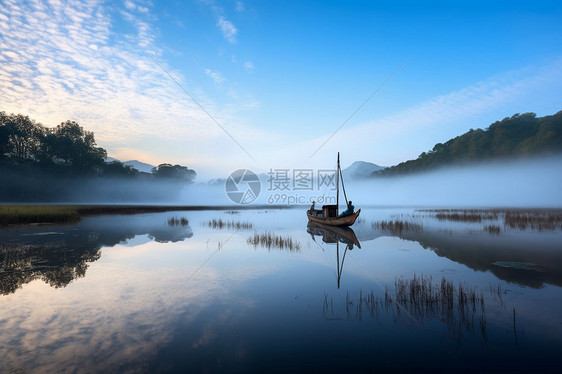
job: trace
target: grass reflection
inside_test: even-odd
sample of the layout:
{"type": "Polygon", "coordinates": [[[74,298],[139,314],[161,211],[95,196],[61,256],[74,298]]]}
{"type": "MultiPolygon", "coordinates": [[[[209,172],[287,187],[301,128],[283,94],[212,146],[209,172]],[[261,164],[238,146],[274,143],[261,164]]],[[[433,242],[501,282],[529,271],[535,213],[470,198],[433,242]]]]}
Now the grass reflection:
{"type": "MultiPolygon", "coordinates": [[[[344,318],[333,297],[324,294],[323,308],[322,315],[324,319],[334,320],[347,318],[360,321],[367,317],[381,322],[383,316],[390,317],[394,322],[422,324],[426,321],[437,320],[445,324],[453,337],[459,341],[463,338],[464,334],[479,335],[483,341],[487,343],[488,337],[486,315],[486,299],[483,292],[462,283],[456,284],[442,277],[440,281],[435,281],[431,276],[415,275],[411,278],[400,277],[396,279],[393,292],[386,288],[383,296],[379,296],[373,291],[365,292],[361,289],[357,297],[353,297],[348,290],[346,294],[344,318]]],[[[502,305],[501,286],[495,287],[490,286],[491,297],[487,298],[502,305]]]]}

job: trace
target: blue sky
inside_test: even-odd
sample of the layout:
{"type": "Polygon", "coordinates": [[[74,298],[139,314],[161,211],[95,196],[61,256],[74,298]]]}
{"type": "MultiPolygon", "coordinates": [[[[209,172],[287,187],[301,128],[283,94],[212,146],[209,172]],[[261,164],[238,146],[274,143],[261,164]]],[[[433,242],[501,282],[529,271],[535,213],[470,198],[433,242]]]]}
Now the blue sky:
{"type": "Polygon", "coordinates": [[[165,162],[178,163],[194,168],[203,177],[221,177],[240,167],[264,172],[272,168],[313,168],[332,167],[336,151],[342,152],[343,167],[358,159],[388,166],[413,158],[437,144],[474,128],[483,127],[514,113],[531,111],[543,116],[562,110],[562,4],[558,1],[432,2],[414,1],[138,1],[109,1],[89,0],[81,2],[0,0],[0,111],[27,114],[45,125],[54,126],[70,118],[95,133],[98,144],[108,150],[109,155],[123,160],[134,159],[154,164],[165,162]],[[376,91],[374,95],[345,125],[341,125],[376,91]]]}

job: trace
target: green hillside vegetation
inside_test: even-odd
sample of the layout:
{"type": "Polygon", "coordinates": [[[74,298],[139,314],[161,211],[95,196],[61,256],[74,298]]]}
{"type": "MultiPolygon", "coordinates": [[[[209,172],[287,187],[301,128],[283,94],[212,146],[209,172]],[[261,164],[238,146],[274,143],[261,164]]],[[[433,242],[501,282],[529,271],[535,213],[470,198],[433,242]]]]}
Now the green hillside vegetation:
{"type": "Polygon", "coordinates": [[[537,118],[535,113],[516,114],[494,123],[484,130],[480,129],[473,130],[452,139],[444,143],[438,143],[429,152],[423,152],[416,160],[410,160],[374,173],[373,176],[383,176],[400,175],[433,170],[441,167],[460,164],[471,164],[486,161],[501,159],[517,159],[548,154],[562,153],[562,110],[554,115],[537,118]]]}
{"type": "Polygon", "coordinates": [[[106,163],[107,151],[96,144],[93,132],[87,131],[74,121],[66,121],[55,127],[47,127],[21,114],[8,114],[0,111],[0,174],[2,181],[0,188],[0,202],[17,201],[21,202],[34,201],[66,201],[70,195],[88,189],[93,195],[102,189],[105,195],[112,196],[114,200],[119,200],[119,196],[130,197],[135,195],[136,184],[143,185],[159,182],[167,182],[175,185],[192,183],[196,175],[195,171],[183,166],[164,163],[153,169],[151,173],[144,173],[117,161],[106,163]],[[111,185],[116,179],[127,181],[126,189],[113,187],[113,192],[111,185]]]}

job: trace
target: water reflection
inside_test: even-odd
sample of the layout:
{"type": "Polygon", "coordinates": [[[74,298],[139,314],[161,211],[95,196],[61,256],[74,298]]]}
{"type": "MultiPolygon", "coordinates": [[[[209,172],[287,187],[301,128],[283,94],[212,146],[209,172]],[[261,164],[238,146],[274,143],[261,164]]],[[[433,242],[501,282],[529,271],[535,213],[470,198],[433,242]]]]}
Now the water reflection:
{"type": "MultiPolygon", "coordinates": [[[[488,337],[486,311],[486,300],[498,301],[502,299],[501,290],[497,293],[498,288],[490,289],[490,295],[461,283],[456,286],[443,277],[440,282],[435,282],[431,276],[415,275],[411,278],[400,277],[396,280],[393,293],[386,288],[382,297],[375,291],[365,292],[361,289],[358,296],[354,297],[347,291],[344,303],[342,299],[324,294],[322,317],[329,320],[334,320],[346,318],[361,321],[366,317],[372,318],[381,323],[386,319],[420,328],[434,321],[441,321],[455,341],[460,342],[465,335],[473,337],[478,334],[482,343],[488,343],[488,337]],[[341,304],[346,304],[343,309],[341,304]]],[[[517,344],[517,335],[514,316],[514,325],[513,332],[514,340],[517,344]]]]}
{"type": "Polygon", "coordinates": [[[148,239],[163,243],[180,241],[192,237],[193,233],[189,225],[168,225],[166,216],[162,215],[162,220],[155,220],[153,214],[95,217],[88,218],[75,225],[57,225],[17,227],[0,230],[0,294],[5,295],[13,293],[24,284],[40,279],[54,288],[64,287],[75,279],[85,276],[88,264],[99,259],[101,247],[110,247],[141,235],[147,235],[148,239]]]}
{"type": "Polygon", "coordinates": [[[402,229],[397,230],[396,226],[372,225],[373,231],[381,235],[390,235],[406,240],[418,242],[422,247],[433,251],[438,255],[465,265],[474,270],[492,272],[497,278],[510,282],[534,288],[540,288],[547,284],[562,286],[562,236],[560,231],[550,232],[523,232],[515,231],[507,232],[497,235],[489,235],[483,228],[477,229],[469,229],[465,226],[455,227],[432,226],[424,222],[423,227],[415,226],[412,230],[405,223],[402,229]]]}
{"type": "Polygon", "coordinates": [[[345,259],[347,252],[354,249],[354,245],[360,249],[361,245],[353,229],[346,227],[327,226],[313,222],[309,222],[307,226],[307,231],[311,236],[312,239],[316,242],[315,236],[321,236],[324,243],[331,244],[336,244],[337,277],[337,287],[340,288],[340,283],[344,265],[345,259]],[[340,243],[345,244],[340,262],[340,243]]]}

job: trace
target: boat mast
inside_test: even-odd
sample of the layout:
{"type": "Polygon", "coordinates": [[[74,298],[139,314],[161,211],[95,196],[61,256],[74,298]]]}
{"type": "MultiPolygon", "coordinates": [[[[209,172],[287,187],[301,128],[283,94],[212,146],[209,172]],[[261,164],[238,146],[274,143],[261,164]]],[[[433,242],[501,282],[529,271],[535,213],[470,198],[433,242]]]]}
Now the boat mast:
{"type": "Polygon", "coordinates": [[[337,170],[336,174],[337,180],[336,186],[337,184],[337,195],[336,210],[336,214],[339,214],[339,185],[340,167],[340,156],[338,151],[337,162],[337,170]]]}

